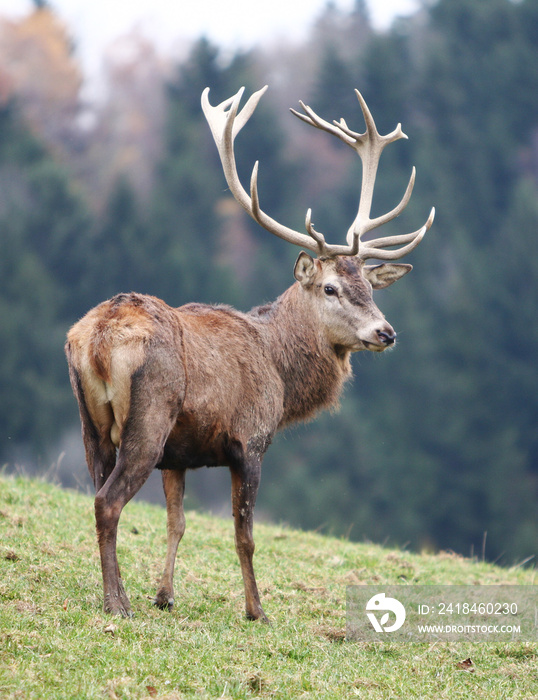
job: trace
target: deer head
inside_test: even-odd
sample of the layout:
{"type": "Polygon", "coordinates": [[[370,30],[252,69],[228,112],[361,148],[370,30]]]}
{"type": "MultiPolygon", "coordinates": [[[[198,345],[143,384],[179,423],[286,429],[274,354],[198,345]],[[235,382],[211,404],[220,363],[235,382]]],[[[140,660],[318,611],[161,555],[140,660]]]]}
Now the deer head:
{"type": "Polygon", "coordinates": [[[258,162],[254,164],[250,184],[250,194],[245,191],[238,177],[234,153],[234,140],[253,113],[267,86],[251,96],[240,112],[238,107],[245,88],[216,107],[208,103],[209,87],[202,93],[202,107],[218,149],[227,183],[236,200],[255,221],[272,233],[315,254],[317,259],[303,251],[296,262],[294,275],[302,287],[319,300],[316,308],[321,316],[329,316],[330,320],[325,324],[329,335],[341,338],[336,344],[350,350],[383,350],[395,341],[395,333],[372,300],[372,290],[387,287],[412,269],[411,265],[386,262],[375,265],[365,265],[366,259],[393,261],[406,255],[418,245],[433,222],[435,211],[433,207],[425,224],[418,230],[410,233],[365,240],[365,235],[398,216],[409,202],[415,181],[415,169],[413,168],[405,193],[398,205],[387,213],[374,218],[370,216],[375,181],[380,157],[385,146],[401,138],[407,138],[399,124],[393,132],[384,136],[379,134],[371,114],[361,94],[355,90],[365,121],[366,131],[360,134],[349,129],[344,119],[330,123],[321,118],[308,106],[300,102],[303,112],[290,111],[308,124],[334,135],[356,151],[362,162],[362,179],[358,212],[347,233],[346,244],[329,244],[322,233],[313,228],[311,208],[307,211],[305,219],[306,234],[291,229],[274,220],[261,209],[258,194],[258,162]],[[357,322],[358,307],[362,310],[360,323],[357,322]],[[386,249],[401,246],[393,251],[386,249]],[[319,306],[320,297],[323,305],[319,306]]]}

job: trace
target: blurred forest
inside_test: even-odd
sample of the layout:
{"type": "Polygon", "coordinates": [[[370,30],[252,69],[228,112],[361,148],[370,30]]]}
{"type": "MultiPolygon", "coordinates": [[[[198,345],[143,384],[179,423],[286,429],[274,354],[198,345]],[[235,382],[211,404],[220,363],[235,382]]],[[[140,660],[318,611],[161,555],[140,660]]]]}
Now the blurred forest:
{"type": "MultiPolygon", "coordinates": [[[[268,83],[271,88],[237,141],[239,167],[246,183],[254,161],[259,159],[262,208],[284,224],[303,231],[305,210],[312,205],[316,227],[332,242],[342,242],[356,211],[360,185],[360,159],[334,139],[302,124],[287,111],[302,98],[327,120],[345,118],[352,130],[364,129],[354,87],[362,91],[383,134],[400,122],[410,139],[393,145],[382,156],[374,205],[377,214],[391,209],[402,196],[413,164],[418,170],[412,202],[397,223],[398,233],[417,229],[435,204],[438,213],[433,227],[411,258],[413,273],[375,299],[399,334],[398,349],[379,356],[363,352],[353,357],[355,380],[345,393],[340,410],[282,434],[267,453],[257,509],[260,516],[308,528],[418,549],[448,549],[513,564],[538,554],[538,255],[533,251],[538,242],[538,0],[437,0],[383,33],[372,29],[365,1],[358,0],[349,14],[329,3],[302,44],[264,45],[250,52],[231,55],[202,38],[186,49],[182,60],[164,56],[143,37],[133,34],[120,39],[105,56],[106,91],[98,101],[85,98],[83,75],[69,31],[43,1],[23,20],[0,19],[0,458],[11,469],[19,462],[43,472],[53,464],[65,485],[87,484],[77,409],[69,385],[63,347],[66,329],[92,306],[119,291],[152,293],[177,306],[189,301],[230,303],[244,310],[277,297],[291,282],[297,250],[261,229],[242,212],[227,193],[216,150],[200,108],[201,89],[210,85],[213,105],[245,85],[249,93],[268,83]]],[[[218,509],[229,497],[228,470],[201,470],[188,478],[188,506],[218,509]]]]}

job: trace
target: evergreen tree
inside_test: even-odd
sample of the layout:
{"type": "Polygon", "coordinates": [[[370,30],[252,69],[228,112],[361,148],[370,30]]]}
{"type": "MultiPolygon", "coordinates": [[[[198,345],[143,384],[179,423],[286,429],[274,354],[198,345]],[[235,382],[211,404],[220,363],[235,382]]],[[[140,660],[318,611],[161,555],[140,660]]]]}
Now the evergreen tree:
{"type": "Polygon", "coordinates": [[[357,76],[353,74],[350,64],[341,56],[338,47],[332,42],[326,44],[322,50],[322,56],[318,70],[318,74],[312,102],[314,110],[321,115],[334,115],[330,118],[339,119],[347,115],[355,113],[358,106],[351,86],[360,83],[357,76]]]}
{"type": "MultiPolygon", "coordinates": [[[[271,262],[287,254],[287,250],[239,210],[237,224],[244,233],[253,255],[245,257],[240,248],[235,248],[246,270],[238,270],[224,262],[221,205],[232,199],[227,192],[217,151],[200,107],[200,95],[205,87],[210,87],[210,101],[215,104],[235,94],[242,84],[246,87],[246,97],[261,86],[255,84],[253,59],[247,54],[237,54],[226,67],[221,67],[217,50],[203,38],[194,48],[188,60],[179,67],[177,77],[168,88],[168,114],[163,161],[159,165],[151,214],[152,240],[164,259],[157,292],[165,299],[178,304],[189,301],[241,303],[239,279],[247,280],[242,286],[247,299],[246,306],[260,303],[273,295],[273,289],[284,289],[277,275],[257,274],[257,269],[273,267],[271,262]]],[[[286,217],[286,205],[291,198],[285,172],[290,170],[284,161],[282,136],[273,116],[261,104],[255,115],[256,129],[245,128],[236,142],[236,157],[239,174],[243,181],[248,183],[255,160],[261,160],[259,190],[263,208],[276,218],[286,217]],[[265,172],[271,174],[278,173],[278,177],[264,177],[265,172]]]]}
{"type": "Polygon", "coordinates": [[[218,300],[218,274],[213,257],[218,250],[217,232],[218,222],[214,209],[212,192],[217,190],[218,170],[211,168],[206,157],[206,139],[201,129],[202,116],[200,104],[201,86],[219,84],[220,72],[217,65],[218,52],[205,40],[201,40],[194,48],[187,63],[180,68],[177,78],[168,88],[168,111],[165,135],[164,158],[158,166],[150,221],[152,240],[159,258],[158,266],[160,270],[157,293],[169,303],[176,305],[194,300],[208,302],[218,300]]]}
{"type": "Polygon", "coordinates": [[[0,443],[3,457],[12,456],[22,444],[31,448],[43,447],[57,435],[57,426],[62,424],[70,413],[71,400],[66,378],[63,342],[66,325],[82,304],[79,278],[82,268],[82,247],[89,221],[84,205],[73,190],[65,173],[52,160],[43,147],[24,125],[14,104],[10,103],[0,110],[0,178],[2,182],[2,200],[0,204],[0,232],[2,253],[0,257],[0,306],[2,321],[0,332],[1,357],[0,384],[3,400],[0,410],[0,443]]]}
{"type": "Polygon", "coordinates": [[[85,274],[85,292],[88,308],[118,293],[134,291],[143,292],[151,289],[159,275],[155,253],[142,212],[131,185],[125,177],[121,177],[115,184],[111,192],[105,209],[88,240],[88,253],[85,274]]]}
{"type": "MultiPolygon", "coordinates": [[[[436,223],[413,256],[414,272],[378,302],[390,321],[405,330],[396,353],[354,359],[357,377],[337,419],[325,417],[306,429],[298,443],[285,443],[283,464],[272,464],[269,488],[260,495],[278,505],[278,516],[312,527],[326,521],[336,532],[346,532],[353,522],[352,536],[453,549],[465,553],[479,551],[484,534],[488,531],[486,555],[509,562],[535,554],[538,525],[535,515],[536,489],[536,395],[533,338],[538,278],[529,247],[536,232],[536,179],[520,178],[521,163],[530,163],[538,110],[536,86],[538,2],[531,0],[517,4],[502,0],[483,2],[442,0],[430,9],[430,24],[412,21],[396,25],[389,33],[372,38],[361,63],[366,75],[365,95],[382,133],[394,128],[388,115],[400,117],[411,141],[384,153],[375,194],[380,212],[393,206],[412,164],[417,164],[417,184],[407,219],[397,223],[403,229],[433,203],[437,206],[436,223]]],[[[340,202],[328,214],[344,209],[340,202]]]]}

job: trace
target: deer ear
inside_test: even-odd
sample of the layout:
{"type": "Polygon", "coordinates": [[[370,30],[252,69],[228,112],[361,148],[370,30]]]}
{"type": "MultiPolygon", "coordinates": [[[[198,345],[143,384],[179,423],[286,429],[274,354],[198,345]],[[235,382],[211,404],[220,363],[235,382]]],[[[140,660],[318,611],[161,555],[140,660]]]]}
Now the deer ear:
{"type": "Polygon", "coordinates": [[[411,264],[391,263],[385,263],[379,265],[363,267],[363,273],[365,277],[371,284],[374,289],[381,289],[389,286],[413,269],[411,264]]]}
{"type": "Polygon", "coordinates": [[[304,286],[309,286],[313,281],[314,276],[316,272],[316,267],[314,259],[304,251],[302,251],[299,256],[295,264],[294,271],[295,279],[300,282],[304,286]]]}

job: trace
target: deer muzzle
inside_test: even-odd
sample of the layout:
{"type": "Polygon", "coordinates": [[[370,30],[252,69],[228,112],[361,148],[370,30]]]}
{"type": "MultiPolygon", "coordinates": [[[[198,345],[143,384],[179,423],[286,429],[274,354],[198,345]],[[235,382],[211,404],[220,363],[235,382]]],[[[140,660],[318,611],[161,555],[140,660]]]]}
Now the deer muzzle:
{"type": "Polygon", "coordinates": [[[376,352],[381,352],[395,343],[397,335],[391,325],[385,322],[385,323],[374,327],[368,332],[361,336],[360,340],[365,349],[376,352]]]}

